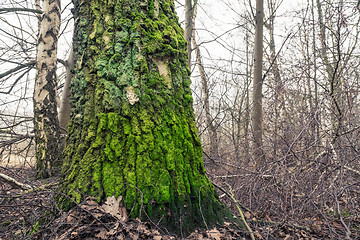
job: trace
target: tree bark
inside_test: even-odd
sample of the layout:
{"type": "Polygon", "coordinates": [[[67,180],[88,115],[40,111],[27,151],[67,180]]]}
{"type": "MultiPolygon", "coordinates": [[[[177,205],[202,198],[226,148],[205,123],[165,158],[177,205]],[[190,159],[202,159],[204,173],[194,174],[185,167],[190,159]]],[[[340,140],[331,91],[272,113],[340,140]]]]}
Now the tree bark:
{"type": "Polygon", "coordinates": [[[253,99],[252,120],[252,124],[254,140],[254,155],[255,161],[258,165],[263,163],[265,159],[263,149],[263,143],[262,138],[263,134],[262,123],[263,119],[262,106],[262,86],[263,82],[262,75],[263,53],[263,26],[264,22],[263,17],[264,17],[263,6],[263,0],[256,0],[256,15],[255,19],[256,23],[255,39],[254,60],[254,68],[253,91],[253,99]]]}
{"type": "MultiPolygon", "coordinates": [[[[130,217],[150,218],[170,231],[186,235],[196,227],[204,226],[204,221],[210,226],[221,220],[223,215],[227,210],[219,201],[213,186],[206,176],[202,158],[202,148],[197,132],[193,110],[185,39],[177,18],[173,0],[155,1],[136,0],[105,3],[93,0],[87,1],[74,0],[75,27],[74,44],[75,64],[71,90],[71,106],[73,111],[68,129],[67,143],[64,152],[64,160],[61,191],[77,201],[81,201],[84,195],[95,196],[100,203],[110,196],[122,197],[122,203],[130,213],[130,217]]],[[[67,208],[71,206],[71,201],[64,197],[59,197],[60,206],[67,208]]]]}
{"type": "Polygon", "coordinates": [[[187,43],[187,47],[188,63],[190,70],[191,68],[191,42],[193,31],[193,11],[192,0],[185,0],[185,34],[184,36],[187,43]]]}
{"type": "Polygon", "coordinates": [[[55,1],[45,0],[43,9],[44,13],[41,20],[39,36],[38,37],[36,72],[36,76],[33,99],[34,105],[34,122],[36,149],[37,173],[37,177],[41,178],[50,177],[53,173],[53,166],[59,162],[58,139],[59,141],[59,123],[57,114],[56,93],[56,75],[57,53],[57,44],[60,25],[60,1],[55,1]]]}
{"type": "Polygon", "coordinates": [[[69,57],[67,61],[66,62],[66,75],[61,103],[59,113],[59,123],[62,130],[65,134],[67,130],[67,126],[70,120],[71,107],[70,104],[70,86],[71,80],[73,76],[72,72],[74,64],[74,57],[73,48],[71,48],[69,57]]]}

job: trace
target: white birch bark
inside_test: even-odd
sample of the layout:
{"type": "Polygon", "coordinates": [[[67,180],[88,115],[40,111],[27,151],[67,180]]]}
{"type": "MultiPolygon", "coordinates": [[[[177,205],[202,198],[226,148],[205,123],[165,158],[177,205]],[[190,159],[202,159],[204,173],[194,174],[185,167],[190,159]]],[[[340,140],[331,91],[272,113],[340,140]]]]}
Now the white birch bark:
{"type": "Polygon", "coordinates": [[[41,18],[40,29],[38,38],[36,71],[36,75],[33,99],[34,105],[34,119],[35,135],[36,149],[37,171],[37,177],[42,178],[52,176],[52,168],[59,159],[58,143],[59,139],[59,123],[57,114],[56,89],[57,44],[60,27],[60,0],[45,0],[43,6],[43,14],[41,18]]]}

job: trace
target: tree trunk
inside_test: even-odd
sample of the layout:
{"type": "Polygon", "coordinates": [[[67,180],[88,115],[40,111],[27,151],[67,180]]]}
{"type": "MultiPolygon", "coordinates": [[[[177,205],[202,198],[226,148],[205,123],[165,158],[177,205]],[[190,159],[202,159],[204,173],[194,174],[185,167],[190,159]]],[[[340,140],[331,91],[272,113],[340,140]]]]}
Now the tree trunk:
{"type": "Polygon", "coordinates": [[[255,38],[254,61],[254,69],[253,92],[253,99],[252,120],[252,124],[254,140],[254,155],[255,161],[258,165],[263,163],[265,158],[264,156],[263,147],[262,134],[263,136],[262,122],[263,118],[262,109],[262,74],[263,52],[263,15],[264,17],[263,8],[263,0],[256,0],[256,25],[255,38]]]}
{"type": "Polygon", "coordinates": [[[314,86],[314,109],[312,110],[314,115],[314,122],[316,130],[316,140],[315,145],[319,146],[321,145],[320,130],[320,125],[322,121],[320,117],[320,112],[321,112],[319,104],[319,96],[318,98],[319,93],[318,89],[317,68],[318,70],[317,61],[317,57],[316,36],[316,29],[314,9],[315,7],[314,0],[312,0],[311,3],[311,8],[312,26],[313,24],[312,31],[312,48],[313,52],[312,56],[313,66],[313,70],[314,74],[313,78],[314,86]]]}
{"type": "Polygon", "coordinates": [[[284,94],[284,88],[281,77],[280,69],[278,64],[277,57],[275,41],[274,32],[274,28],[276,13],[277,6],[275,1],[269,1],[268,3],[269,13],[269,17],[267,27],[269,31],[269,35],[270,41],[269,45],[270,53],[271,71],[274,78],[274,86],[275,90],[274,95],[274,111],[275,115],[274,124],[274,140],[273,151],[275,159],[278,155],[280,143],[279,145],[279,135],[286,141],[287,135],[284,131],[285,124],[284,121],[286,114],[284,94]]]}
{"type": "MultiPolygon", "coordinates": [[[[201,57],[201,53],[198,45],[195,38],[195,31],[193,31],[192,36],[192,44],[195,50],[197,67],[199,71],[201,80],[203,96],[204,96],[204,104],[205,114],[206,126],[208,131],[208,135],[210,147],[210,154],[209,154],[212,159],[218,160],[219,157],[218,142],[217,130],[213,123],[213,121],[210,110],[210,103],[209,92],[208,81],[204,68],[201,57]]],[[[195,5],[193,11],[193,18],[192,25],[194,29],[197,9],[197,5],[195,5]]]]}
{"type": "Polygon", "coordinates": [[[63,93],[59,113],[59,120],[60,126],[63,132],[67,132],[67,126],[70,120],[71,107],[70,104],[70,86],[71,80],[73,76],[72,72],[74,64],[74,58],[73,47],[70,51],[70,54],[68,59],[66,62],[66,75],[63,93]]]}
{"type": "Polygon", "coordinates": [[[57,43],[60,26],[60,2],[45,0],[43,9],[44,13],[42,17],[38,39],[37,54],[36,75],[33,99],[34,103],[34,121],[36,150],[37,172],[37,177],[42,178],[48,177],[52,175],[53,166],[58,163],[60,154],[58,150],[59,130],[59,124],[57,112],[56,97],[56,75],[57,53],[57,43]]]}
{"type": "MultiPolygon", "coordinates": [[[[151,219],[172,232],[187,234],[197,227],[204,226],[204,221],[210,226],[221,220],[223,215],[227,210],[219,201],[213,186],[206,176],[202,158],[202,148],[197,132],[193,110],[185,39],[177,18],[173,0],[155,1],[134,0],[105,3],[93,0],[86,1],[74,0],[75,27],[74,44],[75,64],[71,90],[72,115],[68,130],[68,137],[65,149],[61,191],[79,202],[85,194],[95,196],[100,203],[110,196],[122,197],[122,204],[130,211],[130,216],[144,218],[148,215],[151,219]]],[[[66,209],[71,206],[71,201],[63,197],[59,197],[59,204],[66,209]]]]}
{"type": "MultiPolygon", "coordinates": [[[[340,25],[338,22],[337,29],[332,29],[332,26],[326,26],[324,20],[322,9],[322,5],[320,0],[316,1],[318,13],[318,18],[320,26],[320,31],[319,38],[320,36],[321,46],[320,55],[323,62],[326,68],[327,78],[329,85],[330,110],[332,130],[332,138],[331,140],[334,144],[338,136],[341,128],[343,124],[343,116],[342,109],[343,109],[341,96],[342,88],[342,79],[339,73],[341,70],[341,52],[340,25]],[[333,41],[334,46],[328,46],[326,40],[327,40],[326,31],[327,27],[330,31],[330,33],[336,35],[336,39],[334,43],[333,41]],[[327,49],[329,49],[333,56],[333,60],[330,62],[327,49]]],[[[342,7],[342,2],[340,0],[339,6],[341,10],[342,7]]]]}
{"type": "Polygon", "coordinates": [[[188,61],[189,68],[191,68],[191,42],[193,31],[193,11],[192,0],[185,0],[185,32],[184,36],[187,43],[187,47],[188,61]]]}
{"type": "MultiPolygon", "coordinates": [[[[249,32],[250,31],[246,30],[245,43],[246,41],[246,72],[245,93],[245,108],[246,110],[244,114],[244,144],[243,149],[244,147],[245,158],[246,162],[249,162],[250,158],[249,128],[250,122],[250,114],[251,110],[250,103],[250,91],[252,66],[250,65],[251,63],[251,56],[249,49],[250,45],[249,40],[249,32]]],[[[237,158],[239,162],[240,160],[240,155],[237,155],[237,158]]],[[[241,113],[242,112],[239,112],[239,118],[241,113]]]]}

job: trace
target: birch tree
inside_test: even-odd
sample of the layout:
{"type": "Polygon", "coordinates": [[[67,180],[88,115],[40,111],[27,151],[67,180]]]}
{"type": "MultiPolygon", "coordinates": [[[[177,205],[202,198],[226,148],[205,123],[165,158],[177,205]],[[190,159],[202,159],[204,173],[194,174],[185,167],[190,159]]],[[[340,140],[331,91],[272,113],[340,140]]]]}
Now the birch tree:
{"type": "Polygon", "coordinates": [[[57,111],[56,92],[57,80],[56,76],[57,58],[57,44],[60,26],[60,0],[44,0],[43,5],[43,14],[41,17],[40,29],[37,43],[36,66],[36,75],[33,99],[34,105],[34,128],[35,132],[37,177],[41,178],[50,177],[53,173],[53,165],[59,162],[60,153],[58,147],[60,135],[59,134],[59,123],[57,111]]]}

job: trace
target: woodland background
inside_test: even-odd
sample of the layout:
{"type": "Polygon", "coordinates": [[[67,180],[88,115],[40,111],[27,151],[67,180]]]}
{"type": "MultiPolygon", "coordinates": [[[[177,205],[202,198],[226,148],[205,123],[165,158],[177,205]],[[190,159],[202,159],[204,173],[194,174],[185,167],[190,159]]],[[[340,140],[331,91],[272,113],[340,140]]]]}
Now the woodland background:
{"type": "MultiPolygon", "coordinates": [[[[360,111],[359,107],[360,75],[360,46],[359,42],[360,24],[359,1],[331,1],[314,0],[300,1],[295,5],[293,1],[266,0],[264,8],[264,26],[262,88],[261,145],[255,144],[254,118],[253,107],[254,39],[255,29],[254,12],[255,2],[223,0],[217,1],[201,1],[197,1],[197,11],[192,41],[190,67],[197,125],[204,149],[204,161],[211,181],[226,192],[233,194],[233,199],[219,189],[220,198],[236,211],[235,200],[242,205],[247,219],[255,226],[272,226],[259,232],[259,239],[274,236],[276,240],[288,237],[285,227],[315,232],[319,238],[338,239],[358,239],[360,228],[360,111]]],[[[34,163],[33,106],[32,98],[35,73],[34,67],[38,25],[35,2],[23,0],[2,0],[0,5],[0,171],[28,184],[56,184],[56,178],[41,182],[33,179],[34,163]]],[[[5,200],[14,194],[9,186],[0,182],[0,211],[16,213],[10,220],[0,216],[1,226],[20,226],[20,234],[28,237],[31,231],[22,230],[20,225],[33,227],[40,215],[34,209],[49,208],[49,199],[42,193],[31,193],[17,197],[26,199],[20,205],[5,200]],[[33,210],[29,210],[30,201],[35,195],[33,210]]],[[[62,1],[62,15],[58,59],[58,104],[61,105],[68,58],[70,53],[73,21],[70,1],[62,1]]],[[[185,28],[185,1],[177,1],[177,10],[181,23],[185,28]]]]}

